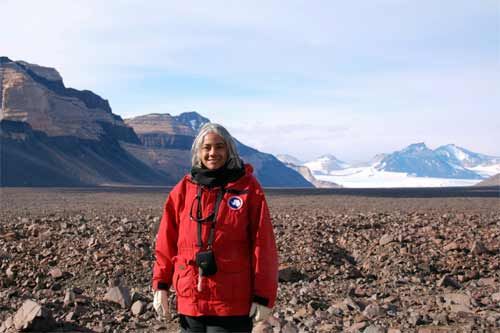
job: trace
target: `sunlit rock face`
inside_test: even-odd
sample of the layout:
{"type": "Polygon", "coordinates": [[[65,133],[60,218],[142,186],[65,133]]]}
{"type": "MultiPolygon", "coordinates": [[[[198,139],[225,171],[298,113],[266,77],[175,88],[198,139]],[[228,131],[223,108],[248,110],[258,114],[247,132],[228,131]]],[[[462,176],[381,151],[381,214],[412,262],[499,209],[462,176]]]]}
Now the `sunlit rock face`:
{"type": "Polygon", "coordinates": [[[127,126],[120,117],[112,113],[108,102],[90,91],[66,88],[60,75],[55,69],[12,60],[6,57],[0,57],[0,159],[1,163],[0,186],[80,186],[110,184],[169,184],[175,181],[165,172],[154,170],[122,148],[121,144],[143,146],[133,129],[127,126]]]}
{"type": "Polygon", "coordinates": [[[33,130],[41,131],[50,136],[69,136],[92,140],[97,140],[104,135],[111,135],[120,140],[138,143],[138,138],[119,116],[113,114],[108,102],[92,92],[86,90],[82,91],[65,87],[61,76],[56,69],[32,64],[22,61],[13,61],[6,57],[1,57],[0,64],[0,102],[1,108],[0,119],[27,122],[33,130]]]}

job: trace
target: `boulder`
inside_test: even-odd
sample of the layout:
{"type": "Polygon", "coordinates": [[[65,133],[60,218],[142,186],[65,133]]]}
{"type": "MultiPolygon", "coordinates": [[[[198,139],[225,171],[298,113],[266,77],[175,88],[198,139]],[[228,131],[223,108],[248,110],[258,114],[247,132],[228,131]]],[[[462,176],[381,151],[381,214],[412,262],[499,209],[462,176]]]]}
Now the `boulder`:
{"type": "Polygon", "coordinates": [[[280,283],[281,282],[296,282],[301,280],[302,276],[301,272],[294,268],[290,266],[286,266],[288,267],[284,267],[280,268],[278,274],[280,283]]]}
{"type": "Polygon", "coordinates": [[[134,316],[138,316],[144,313],[146,309],[146,303],[143,302],[139,300],[135,302],[134,302],[131,308],[131,311],[134,316]]]}
{"type": "Polygon", "coordinates": [[[130,293],[129,289],[123,286],[117,286],[109,288],[105,296],[104,295],[104,300],[118,304],[123,308],[125,309],[130,307],[131,305],[131,300],[130,293]]]}
{"type": "Polygon", "coordinates": [[[41,305],[31,300],[26,300],[18,310],[15,314],[13,320],[14,326],[17,330],[21,330],[42,331],[40,332],[51,330],[56,324],[49,310],[41,305]]]}

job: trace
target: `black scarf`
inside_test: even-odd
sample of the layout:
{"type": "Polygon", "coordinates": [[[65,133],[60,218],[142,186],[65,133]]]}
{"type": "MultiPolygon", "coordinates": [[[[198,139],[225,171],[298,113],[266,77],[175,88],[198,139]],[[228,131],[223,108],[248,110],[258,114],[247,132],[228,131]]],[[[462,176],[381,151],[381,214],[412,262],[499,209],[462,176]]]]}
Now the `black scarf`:
{"type": "MultiPolygon", "coordinates": [[[[230,159],[220,168],[215,170],[211,170],[204,167],[193,167],[191,170],[191,175],[193,180],[199,184],[211,187],[223,186],[230,182],[233,182],[242,177],[245,173],[244,167],[238,167],[236,162],[232,159],[230,159]]],[[[243,164],[242,160],[241,162],[242,166],[243,164]]]]}

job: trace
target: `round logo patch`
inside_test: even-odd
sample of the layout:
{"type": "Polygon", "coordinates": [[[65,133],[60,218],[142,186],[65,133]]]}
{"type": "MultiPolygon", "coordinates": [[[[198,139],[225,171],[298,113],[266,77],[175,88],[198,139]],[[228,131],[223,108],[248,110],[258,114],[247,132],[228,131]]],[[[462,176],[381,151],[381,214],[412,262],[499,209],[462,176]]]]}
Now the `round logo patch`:
{"type": "Polygon", "coordinates": [[[239,197],[238,196],[234,196],[228,199],[228,205],[231,209],[236,210],[237,210],[241,208],[243,204],[243,200],[239,197]]]}

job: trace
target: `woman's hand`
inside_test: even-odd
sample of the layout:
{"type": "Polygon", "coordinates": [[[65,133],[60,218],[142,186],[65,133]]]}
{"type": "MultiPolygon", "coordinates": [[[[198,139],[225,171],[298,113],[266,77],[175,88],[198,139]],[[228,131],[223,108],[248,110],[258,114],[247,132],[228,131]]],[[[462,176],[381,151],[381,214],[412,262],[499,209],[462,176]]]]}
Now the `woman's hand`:
{"type": "Polygon", "coordinates": [[[166,290],[155,290],[154,293],[153,302],[153,306],[157,313],[159,317],[163,319],[168,320],[170,319],[170,315],[168,297],[168,291],[166,290]]]}
{"type": "Polygon", "coordinates": [[[253,302],[250,310],[249,317],[253,317],[255,320],[257,322],[266,320],[271,314],[272,310],[271,308],[265,306],[255,302],[253,302]]]}

